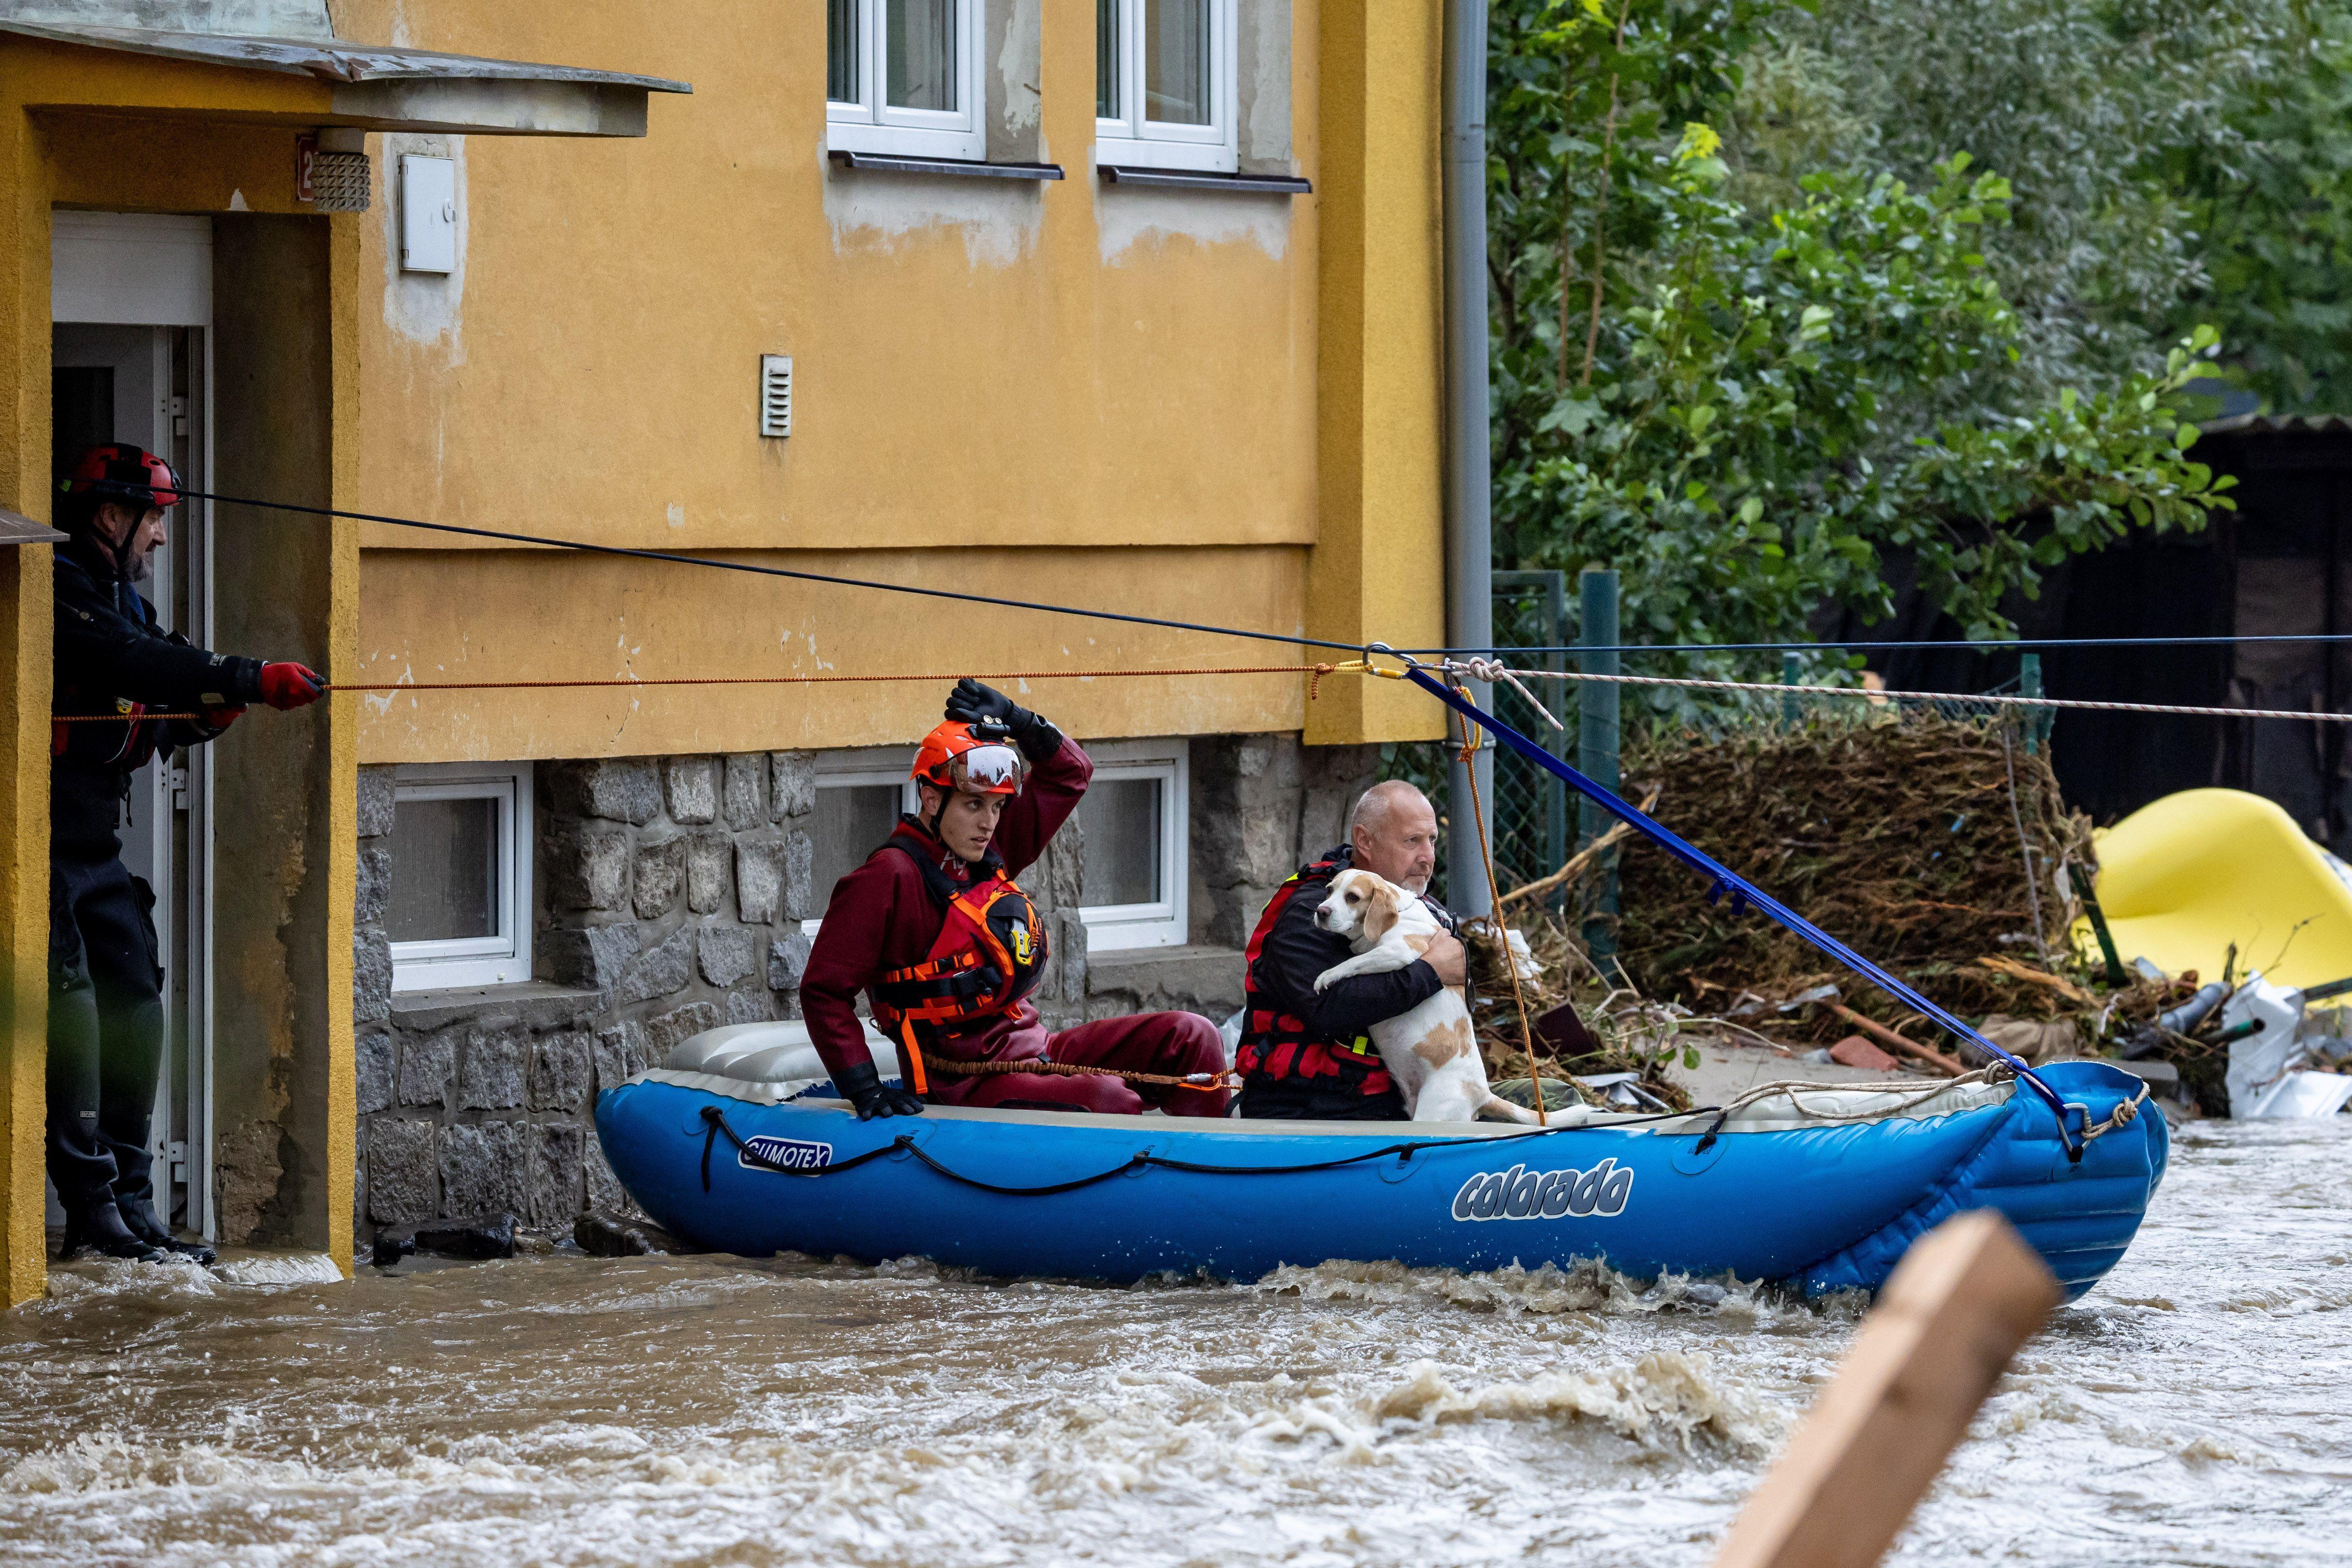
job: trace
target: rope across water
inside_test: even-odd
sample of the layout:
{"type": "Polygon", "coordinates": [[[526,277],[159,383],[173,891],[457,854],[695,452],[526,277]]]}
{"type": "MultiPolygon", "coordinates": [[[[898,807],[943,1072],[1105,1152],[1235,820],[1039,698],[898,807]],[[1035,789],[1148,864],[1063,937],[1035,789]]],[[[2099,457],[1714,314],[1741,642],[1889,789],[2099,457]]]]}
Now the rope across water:
{"type": "MultiPolygon", "coordinates": [[[[1937,692],[1517,668],[1496,659],[1471,658],[1423,666],[1476,681],[1510,684],[1557,729],[1560,724],[1521,682],[1531,679],[1747,693],[1777,697],[1822,697],[1876,703],[1937,702],[2035,710],[2086,710],[2233,719],[2352,723],[2352,713],[2125,702],[2037,696],[1937,692]]],[[[579,689],[953,683],[961,674],[885,673],[878,674],[566,679],[529,680],[365,683],[327,682],[328,691],[374,694],[579,689]]],[[[995,672],[973,677],[992,682],[1237,676],[1305,676],[1310,679],[1310,700],[1319,696],[1322,679],[1334,675],[1370,675],[1402,679],[1403,671],[1354,660],[1307,664],[995,672]]],[[[54,723],[197,721],[205,714],[176,712],[53,716],[54,723]]]]}

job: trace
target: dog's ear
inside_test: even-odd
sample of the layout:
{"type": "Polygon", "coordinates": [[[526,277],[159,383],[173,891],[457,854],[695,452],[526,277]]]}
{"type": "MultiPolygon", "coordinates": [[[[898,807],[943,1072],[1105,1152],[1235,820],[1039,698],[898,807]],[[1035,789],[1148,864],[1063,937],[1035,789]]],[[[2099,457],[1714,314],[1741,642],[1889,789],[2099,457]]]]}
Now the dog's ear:
{"type": "Polygon", "coordinates": [[[1361,917],[1363,932],[1374,943],[1380,942],[1395,924],[1399,917],[1401,892],[1394,885],[1375,878],[1366,877],[1367,886],[1361,917]]]}

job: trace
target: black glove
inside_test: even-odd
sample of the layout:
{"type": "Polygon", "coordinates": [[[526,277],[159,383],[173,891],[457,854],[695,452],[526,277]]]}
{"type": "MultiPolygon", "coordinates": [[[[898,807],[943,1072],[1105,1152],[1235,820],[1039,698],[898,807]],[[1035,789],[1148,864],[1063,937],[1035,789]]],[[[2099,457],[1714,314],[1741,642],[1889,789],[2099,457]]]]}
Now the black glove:
{"type": "Polygon", "coordinates": [[[908,1116],[920,1114],[924,1101],[904,1089],[884,1085],[874,1064],[870,1061],[846,1068],[834,1075],[835,1087],[855,1106],[862,1121],[896,1115],[908,1116]]]}
{"type": "Polygon", "coordinates": [[[947,700],[943,717],[972,724],[978,733],[992,728],[1009,735],[1031,763],[1040,763],[1054,755],[1063,746],[1063,735],[1053,724],[1029,710],[1015,705],[1007,696],[967,676],[961,679],[947,700]]]}

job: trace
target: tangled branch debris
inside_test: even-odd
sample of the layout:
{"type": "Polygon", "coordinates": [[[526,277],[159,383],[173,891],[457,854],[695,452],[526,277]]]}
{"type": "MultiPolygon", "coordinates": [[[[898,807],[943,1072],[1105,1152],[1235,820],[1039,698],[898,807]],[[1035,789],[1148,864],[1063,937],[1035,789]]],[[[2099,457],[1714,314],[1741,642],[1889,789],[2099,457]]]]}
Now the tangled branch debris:
{"type": "MultiPolygon", "coordinates": [[[[1665,735],[1633,752],[1626,771],[1636,788],[1661,790],[1658,816],[1699,847],[1949,1007],[1967,1015],[2047,1020],[2081,1010],[2088,994],[2057,971],[2071,960],[2063,932],[2079,912],[2068,868],[2092,863],[2089,819],[2065,806],[2047,763],[1994,724],[1913,714],[1901,722],[1870,726],[1802,724],[1727,734],[1665,735]]],[[[1634,841],[1621,855],[1619,952],[1627,973],[1646,991],[1701,1011],[1734,1011],[1743,994],[1781,1000],[1827,983],[1842,985],[1846,1005],[1897,1028],[1915,1016],[1843,974],[1803,941],[1750,912],[1706,903],[1693,873],[1646,842],[1634,841]]],[[[1827,1015],[1808,1019],[1812,1037],[1826,1040],[1847,1031],[1844,1022],[1827,1015]]],[[[1598,879],[1588,873],[1580,888],[1590,908],[1598,879]]]]}
{"type": "MultiPolygon", "coordinates": [[[[1862,723],[1786,723],[1651,739],[1627,756],[1631,789],[1687,840],[1975,1024],[1985,1037],[2031,1064],[2089,1054],[2172,1063],[2185,1100],[2224,1115],[2231,1043],[2252,1026],[2227,1024],[2217,1001],[2245,978],[2234,954],[2201,994],[2198,974],[2164,975],[2142,962],[2114,984],[2074,928],[2094,866],[2089,821],[2065,805],[2049,765],[2000,723],[1913,712],[1862,723]]],[[[1859,1034],[1916,1072],[1965,1071],[1968,1050],[1754,910],[1706,902],[1704,884],[1686,868],[1636,836],[1620,846],[1616,958],[1597,965],[1582,936],[1600,917],[1608,859],[1586,848],[1553,875],[1504,898],[1534,1037],[1517,1021],[1502,936],[1483,921],[1466,929],[1479,1036],[1496,1091],[1527,1104],[1535,1070],[1589,1100],[1688,1108],[1673,1069],[1696,1067],[1701,1041],[1741,1041],[1796,1055],[1859,1034]],[[1540,910],[1541,894],[1566,888],[1569,915],[1540,910]],[[1590,1079],[1632,1073],[1633,1089],[1590,1079]]],[[[2324,1053],[2336,1070],[2352,1070],[2352,1046],[2324,1053]]]]}
{"type": "MultiPolygon", "coordinates": [[[[1694,844],[1960,1013],[2009,1032],[2002,1044],[2035,1060],[2099,1040],[2161,1010],[2158,988],[2101,998],[2072,952],[2066,929],[2081,911],[2070,870],[2093,864],[2088,819],[2065,806],[2047,763],[1994,724],[1910,712],[1898,722],[1777,724],[1653,737],[1627,756],[1628,790],[1694,844]]],[[[1526,1039],[1511,1006],[1502,944],[1482,928],[1470,942],[1480,1036],[1496,1080],[1527,1078],[1534,1064],[1580,1078],[1629,1071],[1671,1104],[1686,1102],[1670,1069],[1696,1063],[1695,1045],[1710,1037],[1802,1051],[1858,1032],[1950,1050],[1923,1019],[1856,981],[1800,939],[1749,910],[1707,904],[1703,885],[1687,868],[1636,837],[1619,847],[1618,957],[1606,974],[1595,966],[1580,933],[1599,905],[1604,859],[1586,850],[1539,886],[1569,889],[1568,916],[1541,911],[1535,898],[1504,898],[1506,914],[1530,949],[1522,971],[1537,1038],[1526,1039]]]]}

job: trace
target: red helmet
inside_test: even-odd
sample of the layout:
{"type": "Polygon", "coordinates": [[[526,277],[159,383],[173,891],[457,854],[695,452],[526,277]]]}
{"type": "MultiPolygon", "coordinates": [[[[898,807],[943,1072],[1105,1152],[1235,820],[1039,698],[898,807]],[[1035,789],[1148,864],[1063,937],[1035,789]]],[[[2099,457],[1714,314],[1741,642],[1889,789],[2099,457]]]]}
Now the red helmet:
{"type": "Polygon", "coordinates": [[[68,495],[94,495],[99,500],[137,505],[144,508],[171,509],[183,499],[181,481],[166,460],[134,446],[115,444],[95,447],[83,453],[60,488],[68,495]]]}
{"type": "Polygon", "coordinates": [[[1017,749],[991,727],[982,731],[967,721],[952,721],[939,724],[927,735],[919,751],[909,776],[916,781],[930,783],[941,788],[986,795],[1014,795],[1021,789],[1025,763],[1017,749]]]}

